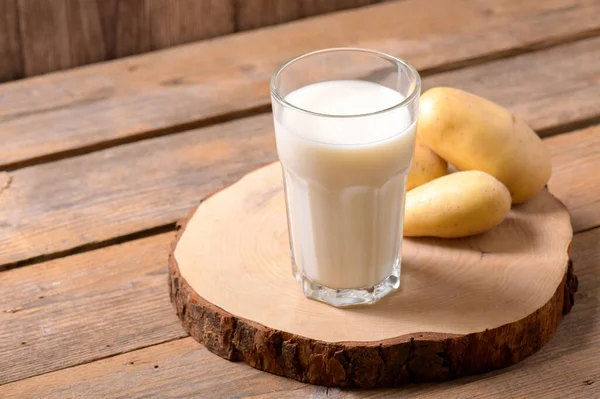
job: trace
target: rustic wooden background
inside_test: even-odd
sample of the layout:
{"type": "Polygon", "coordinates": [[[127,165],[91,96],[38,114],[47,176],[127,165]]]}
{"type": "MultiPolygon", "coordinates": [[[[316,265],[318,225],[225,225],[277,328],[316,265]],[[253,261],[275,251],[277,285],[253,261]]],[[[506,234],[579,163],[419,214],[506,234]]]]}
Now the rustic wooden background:
{"type": "Polygon", "coordinates": [[[226,34],[294,20],[319,14],[377,3],[386,0],[0,0],[0,82],[127,56],[226,34]]]}
{"type": "Polygon", "coordinates": [[[356,399],[413,398],[561,398],[599,399],[600,376],[600,116],[600,0],[399,0],[221,37],[141,55],[0,85],[0,399],[212,398],[216,397],[356,399]],[[566,316],[552,341],[537,354],[510,368],[443,384],[414,385],[399,390],[349,391],[306,385],[221,359],[185,334],[168,298],[166,261],[176,222],[207,196],[227,186],[257,166],[276,159],[268,81],[283,61],[308,50],[345,45],[373,48],[407,59],[421,72],[424,88],[451,86],[476,93],[509,108],[541,134],[555,166],[549,188],[570,210],[575,234],[571,251],[580,286],[572,312],[566,316]]]}

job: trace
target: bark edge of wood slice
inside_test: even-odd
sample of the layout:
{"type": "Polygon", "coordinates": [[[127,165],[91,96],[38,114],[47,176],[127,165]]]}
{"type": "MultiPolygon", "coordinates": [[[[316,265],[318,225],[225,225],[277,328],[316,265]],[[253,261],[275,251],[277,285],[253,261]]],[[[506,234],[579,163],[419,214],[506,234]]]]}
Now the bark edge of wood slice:
{"type": "Polygon", "coordinates": [[[401,288],[372,306],[340,309],[306,299],[291,275],[280,167],[275,163],[252,172],[237,182],[204,200],[194,212],[178,224],[178,232],[169,255],[170,297],[185,330],[212,352],[228,360],[245,362],[255,368],[308,383],[329,386],[370,388],[398,386],[410,383],[438,381],[484,372],[512,365],[536,352],[552,337],[562,318],[573,306],[577,283],[569,253],[573,234],[569,214],[565,206],[545,189],[529,202],[512,210],[506,221],[490,232],[466,239],[452,240],[433,239],[405,240],[401,288]],[[434,304],[421,305],[430,293],[434,304]],[[411,307],[422,306],[423,312],[410,313],[411,307]],[[487,283],[507,284],[496,289],[487,283]],[[375,336],[372,340],[362,338],[371,333],[375,336]],[[444,331],[437,323],[447,323],[444,331]],[[519,303],[521,294],[527,306],[519,303]],[[272,284],[267,290],[261,284],[272,284]],[[494,316],[493,308],[502,316],[494,316]],[[524,240],[532,247],[521,245],[524,240]],[[341,339],[331,339],[337,333],[341,339]]]}

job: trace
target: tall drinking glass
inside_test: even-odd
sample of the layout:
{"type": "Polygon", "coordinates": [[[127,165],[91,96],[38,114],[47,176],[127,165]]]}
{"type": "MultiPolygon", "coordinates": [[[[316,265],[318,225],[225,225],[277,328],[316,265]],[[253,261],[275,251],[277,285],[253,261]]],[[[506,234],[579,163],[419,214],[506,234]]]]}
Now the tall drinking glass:
{"type": "Polygon", "coordinates": [[[305,296],[338,306],[372,303],[399,287],[406,178],[413,155],[420,90],[420,77],[414,68],[401,59],[375,51],[345,48],[336,48],[308,53],[285,63],[271,78],[271,92],[277,149],[283,170],[293,274],[301,284],[305,296]]]}

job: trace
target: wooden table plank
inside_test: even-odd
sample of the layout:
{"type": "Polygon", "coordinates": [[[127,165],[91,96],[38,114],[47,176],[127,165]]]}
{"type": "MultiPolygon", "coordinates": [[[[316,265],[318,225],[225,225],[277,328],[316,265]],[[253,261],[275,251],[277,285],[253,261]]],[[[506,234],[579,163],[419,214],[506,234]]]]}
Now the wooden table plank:
{"type": "MultiPolygon", "coordinates": [[[[271,116],[265,114],[258,116],[173,135],[111,148],[78,157],[9,172],[13,183],[0,197],[0,244],[4,249],[0,255],[0,266],[98,243],[171,223],[180,218],[202,197],[225,186],[257,166],[275,159],[271,116]]],[[[424,85],[446,84],[468,89],[492,98],[520,114],[536,128],[552,129],[543,115],[562,125],[576,124],[600,116],[597,100],[600,96],[600,37],[563,46],[447,73],[424,79],[424,85]],[[501,76],[516,76],[509,85],[506,79],[492,77],[487,71],[493,71],[501,76]],[[514,85],[513,91],[505,88],[514,85]]],[[[583,217],[575,229],[592,227],[595,221],[583,217]]],[[[597,165],[598,156],[588,152],[588,165],[597,165]]],[[[48,112],[59,119],[62,111],[48,112]]]]}
{"type": "MultiPolygon", "coordinates": [[[[0,374],[0,384],[91,361],[97,359],[180,337],[184,334],[167,298],[166,269],[167,252],[173,234],[169,233],[52,261],[6,271],[0,273],[0,322],[5,328],[0,330],[0,370],[10,370],[0,374]]],[[[600,126],[545,140],[551,150],[556,168],[549,188],[572,209],[574,221],[582,226],[600,226],[597,201],[600,196],[600,156],[600,126]],[[580,152],[581,143],[587,143],[586,153],[580,152]]],[[[590,256],[591,262],[593,253],[583,253],[577,260],[590,256]]],[[[159,195],[150,190],[145,195],[152,197],[159,195]]],[[[169,187],[164,187],[156,192],[168,192],[169,187]]],[[[177,197],[196,197],[185,193],[177,197]]],[[[588,248],[593,242],[587,242],[582,248],[588,248]]],[[[164,161],[158,155],[159,165],[164,161]]],[[[66,190],[59,186],[58,192],[66,190]]]]}
{"type": "MultiPolygon", "coordinates": [[[[576,304],[571,313],[565,317],[554,338],[539,353],[508,369],[439,384],[418,385],[396,390],[368,391],[344,391],[304,385],[291,380],[255,370],[242,363],[231,363],[215,356],[189,338],[155,346],[83,365],[11,383],[0,387],[2,398],[58,398],[71,397],[104,398],[122,397],[137,398],[146,397],[209,398],[238,397],[269,398],[273,397],[298,398],[314,397],[319,398],[393,398],[400,393],[408,397],[444,398],[455,397],[489,398],[522,397],[574,397],[591,398],[597,390],[596,384],[600,383],[600,321],[598,317],[600,305],[600,293],[597,289],[600,282],[600,227],[574,236],[572,254],[580,285],[576,298],[576,304]]],[[[164,302],[155,304],[166,309],[168,305],[165,283],[164,302]]],[[[156,312],[148,321],[158,317],[156,312]]],[[[123,283],[129,282],[130,277],[123,279],[123,283]]],[[[105,329],[104,324],[97,334],[105,329]]]]}
{"type": "Polygon", "coordinates": [[[170,233],[111,247],[29,267],[7,271],[0,274],[0,376],[0,385],[8,382],[124,352],[186,336],[168,300],[166,262],[169,245],[175,234],[170,233]]]}
{"type": "MultiPolygon", "coordinates": [[[[15,167],[91,150],[145,137],[163,134],[179,129],[199,126],[217,118],[242,112],[267,110],[268,104],[268,79],[283,61],[300,53],[324,47],[355,46],[374,48],[404,57],[424,72],[431,72],[574,40],[600,34],[600,3],[595,0],[549,0],[542,2],[524,2],[520,0],[457,0],[450,5],[446,0],[405,0],[313,18],[284,25],[212,40],[155,53],[35,78],[0,86],[0,168],[15,167]],[[398,14],[411,16],[399,23],[398,14]]],[[[585,69],[585,65],[573,66],[585,69]]]]}
{"type": "Polygon", "coordinates": [[[574,228],[579,231],[600,225],[600,133],[600,125],[579,131],[575,135],[565,134],[543,140],[550,152],[554,166],[552,176],[548,185],[551,192],[556,193],[561,201],[568,207],[574,228]]]}

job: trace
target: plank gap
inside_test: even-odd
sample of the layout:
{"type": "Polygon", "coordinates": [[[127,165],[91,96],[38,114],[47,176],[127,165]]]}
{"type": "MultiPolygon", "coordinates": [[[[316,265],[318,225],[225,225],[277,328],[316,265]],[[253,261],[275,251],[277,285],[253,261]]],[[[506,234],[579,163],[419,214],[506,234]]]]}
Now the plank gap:
{"type": "Polygon", "coordinates": [[[559,124],[551,127],[540,129],[536,131],[541,137],[545,138],[559,135],[563,134],[567,134],[573,131],[582,129],[586,128],[590,128],[600,124],[600,114],[595,116],[591,117],[567,123],[563,124],[559,124]]]}
{"type": "Polygon", "coordinates": [[[65,250],[38,256],[7,264],[0,265],[0,272],[12,269],[38,264],[44,262],[104,248],[125,243],[136,240],[174,231],[176,230],[176,223],[174,222],[142,230],[105,240],[82,245],[65,250]]]}
{"type": "MultiPolygon", "coordinates": [[[[135,348],[130,350],[126,350],[113,353],[108,355],[102,356],[95,358],[91,358],[84,361],[60,368],[57,368],[51,371],[45,372],[39,374],[33,375],[23,379],[19,379],[12,381],[4,383],[0,383],[0,387],[1,386],[20,381],[22,381],[58,371],[70,369],[81,366],[91,363],[108,359],[121,355],[132,352],[145,349],[164,344],[166,344],[188,338],[190,336],[182,331],[182,335],[178,337],[166,339],[152,344],[144,345],[135,348]]],[[[26,342],[21,343],[26,345],[26,342]]]]}
{"type": "Polygon", "coordinates": [[[461,60],[419,70],[421,77],[428,77],[440,73],[453,71],[483,64],[505,58],[510,58],[530,53],[546,50],[564,45],[573,43],[584,40],[593,38],[600,35],[600,28],[594,28],[589,30],[554,39],[542,40],[520,47],[494,52],[480,56],[461,60]]]}
{"type": "Polygon", "coordinates": [[[91,153],[115,147],[165,136],[178,134],[186,131],[218,124],[266,113],[271,112],[271,104],[269,103],[241,110],[214,116],[215,117],[205,118],[154,130],[144,131],[130,136],[118,138],[62,151],[47,154],[11,163],[0,164],[0,172],[4,171],[8,172],[27,167],[45,164],[91,153]]]}

